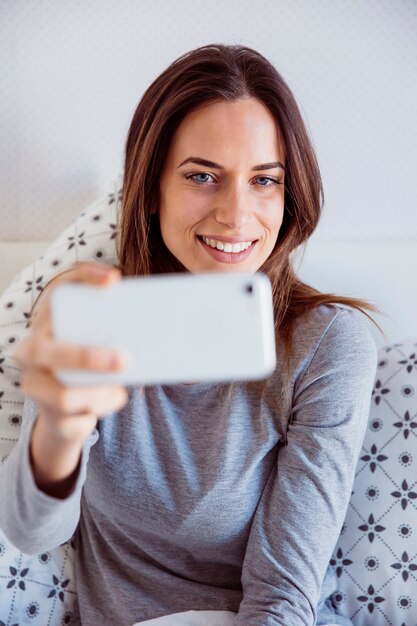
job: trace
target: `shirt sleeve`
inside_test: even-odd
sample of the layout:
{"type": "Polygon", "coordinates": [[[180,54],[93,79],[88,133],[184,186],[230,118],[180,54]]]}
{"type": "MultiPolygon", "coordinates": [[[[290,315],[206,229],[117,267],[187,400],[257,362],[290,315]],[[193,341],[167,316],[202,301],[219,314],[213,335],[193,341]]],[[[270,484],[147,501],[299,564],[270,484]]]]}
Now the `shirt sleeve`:
{"type": "Polygon", "coordinates": [[[86,476],[86,469],[90,448],[99,439],[96,428],[90,437],[85,441],[82,452],[78,476],[73,491],[66,499],[58,499],[50,496],[39,490],[34,480],[29,455],[29,448],[33,426],[38,412],[37,402],[26,398],[24,405],[21,434],[18,442],[0,470],[0,492],[1,496],[0,517],[0,526],[7,537],[18,549],[27,554],[37,554],[54,548],[71,538],[79,522],[81,492],[86,476]]]}
{"type": "Polygon", "coordinates": [[[366,324],[356,312],[341,308],[330,323],[303,374],[295,385],[288,434],[288,445],[280,447],[275,465],[269,477],[255,514],[249,537],[242,574],[243,598],[237,617],[236,626],[313,626],[316,621],[318,604],[322,582],[345,517],[353,484],[355,470],[368,421],[371,394],[376,370],[377,353],[375,343],[366,324]]]}

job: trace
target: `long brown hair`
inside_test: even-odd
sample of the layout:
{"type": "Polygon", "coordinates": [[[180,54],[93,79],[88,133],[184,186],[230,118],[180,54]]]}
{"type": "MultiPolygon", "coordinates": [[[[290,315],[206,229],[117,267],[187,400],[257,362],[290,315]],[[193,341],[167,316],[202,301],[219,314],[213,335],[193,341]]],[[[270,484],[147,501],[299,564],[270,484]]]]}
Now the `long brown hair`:
{"type": "Polygon", "coordinates": [[[284,80],[271,63],[255,50],[242,46],[217,44],[204,46],[180,56],[149,86],[138,105],[131,122],[126,144],[120,228],[117,242],[120,268],[125,276],[187,271],[164,245],[159,228],[158,210],[160,197],[160,177],[174,133],[185,116],[201,105],[222,99],[229,100],[252,97],[264,103],[275,117],[282,132],[286,153],[285,199],[283,221],[274,250],[260,269],[270,277],[273,291],[276,329],[284,340],[288,359],[292,326],[298,316],[320,304],[343,304],[359,310],[372,320],[367,312],[378,310],[366,301],[320,292],[297,279],[292,263],[292,253],[309,238],[317,226],[323,204],[323,192],[320,172],[312,145],[294,96],[284,80]]]}

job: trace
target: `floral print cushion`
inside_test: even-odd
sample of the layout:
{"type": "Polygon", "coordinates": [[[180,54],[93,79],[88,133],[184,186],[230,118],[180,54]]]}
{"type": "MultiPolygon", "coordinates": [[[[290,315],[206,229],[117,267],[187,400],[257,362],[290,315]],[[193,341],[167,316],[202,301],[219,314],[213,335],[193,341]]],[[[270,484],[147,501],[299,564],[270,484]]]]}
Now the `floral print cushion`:
{"type": "MultiPolygon", "coordinates": [[[[117,260],[115,247],[120,199],[117,182],[105,197],[93,203],[55,240],[41,257],[19,274],[0,298],[0,463],[4,463],[19,436],[23,407],[23,395],[19,388],[20,371],[10,357],[15,345],[27,334],[31,310],[38,296],[53,277],[77,262],[92,261],[115,264],[117,260]]],[[[46,553],[33,556],[24,555],[14,548],[0,530],[0,626],[61,626],[73,623],[75,598],[73,568],[74,549],[71,542],[46,553]]]]}
{"type": "Polygon", "coordinates": [[[338,581],[338,590],[333,597],[333,601],[344,615],[348,615],[356,626],[416,626],[417,622],[417,341],[409,341],[387,346],[379,351],[378,367],[372,399],[368,426],[359,460],[352,494],[345,521],[332,561],[338,581]]]}

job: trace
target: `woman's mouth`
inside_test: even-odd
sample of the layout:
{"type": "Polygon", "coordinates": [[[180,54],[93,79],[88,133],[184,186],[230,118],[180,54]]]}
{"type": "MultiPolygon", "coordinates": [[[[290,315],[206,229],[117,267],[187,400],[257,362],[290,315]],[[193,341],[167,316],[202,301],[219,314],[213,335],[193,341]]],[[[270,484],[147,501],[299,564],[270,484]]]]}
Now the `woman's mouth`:
{"type": "Polygon", "coordinates": [[[238,263],[243,261],[250,255],[258,240],[251,240],[234,242],[230,241],[222,241],[210,237],[202,236],[198,236],[198,239],[206,252],[213,258],[218,261],[225,263],[238,263]]]}

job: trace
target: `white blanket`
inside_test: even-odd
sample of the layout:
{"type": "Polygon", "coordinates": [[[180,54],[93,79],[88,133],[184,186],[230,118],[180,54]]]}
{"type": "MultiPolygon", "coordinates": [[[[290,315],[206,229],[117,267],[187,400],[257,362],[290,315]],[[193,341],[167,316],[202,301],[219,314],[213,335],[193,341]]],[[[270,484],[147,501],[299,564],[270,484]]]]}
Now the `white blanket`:
{"type": "Polygon", "coordinates": [[[133,626],[219,626],[234,626],[236,613],[229,611],[187,611],[168,615],[163,617],[157,618],[134,624],[133,626]]]}
{"type": "MultiPolygon", "coordinates": [[[[229,611],[188,611],[169,615],[162,617],[144,621],[144,622],[135,623],[133,626],[234,626],[235,623],[236,613],[229,611]]],[[[336,624],[328,624],[325,626],[339,626],[336,624]]]]}

